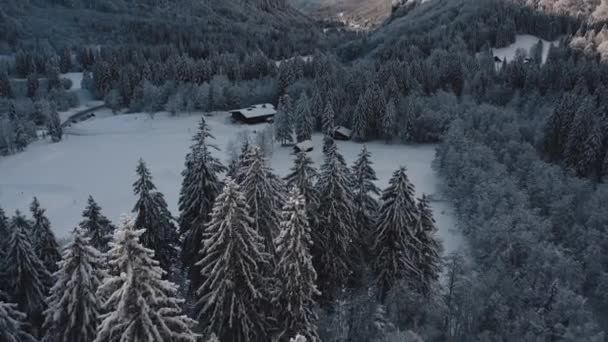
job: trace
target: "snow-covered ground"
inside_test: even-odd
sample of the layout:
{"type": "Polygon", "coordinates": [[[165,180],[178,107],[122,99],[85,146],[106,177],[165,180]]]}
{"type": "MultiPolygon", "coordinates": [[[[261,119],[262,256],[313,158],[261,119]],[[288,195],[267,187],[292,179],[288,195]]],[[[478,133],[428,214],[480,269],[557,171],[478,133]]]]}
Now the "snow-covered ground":
{"type": "Polygon", "coordinates": [[[539,40],[543,40],[542,63],[545,63],[547,59],[549,51],[551,45],[557,46],[559,43],[559,41],[552,42],[544,40],[532,35],[517,35],[515,43],[503,48],[493,49],[493,55],[500,58],[502,60],[512,61],[515,58],[517,49],[521,49],[529,54],[530,50],[537,44],[539,40]]]}
{"type": "Polygon", "coordinates": [[[105,103],[102,101],[98,101],[94,100],[93,96],[90,91],[86,89],[82,89],[81,82],[82,82],[83,74],[82,72],[73,72],[71,73],[61,74],[61,78],[65,78],[70,80],[72,82],[72,86],[68,91],[75,93],[78,97],[80,105],[67,111],[61,112],[59,114],[61,122],[65,122],[69,117],[77,113],[90,108],[99,106],[105,103]]]}
{"type": "MultiPolygon", "coordinates": [[[[136,178],[135,167],[138,159],[142,158],[147,162],[159,190],[164,193],[174,215],[178,215],[177,204],[184,159],[201,115],[170,117],[166,114],[156,114],[153,119],[148,114],[116,115],[101,115],[66,129],[63,141],[53,144],[46,141],[39,141],[31,145],[22,153],[0,159],[0,205],[10,214],[16,209],[27,211],[33,196],[37,196],[47,212],[58,237],[65,237],[77,225],[89,194],[93,195],[110,219],[117,223],[121,213],[130,212],[135,202],[132,185],[136,178]]],[[[437,196],[439,180],[431,167],[435,149],[433,145],[402,146],[374,142],[367,145],[373,156],[374,166],[380,179],[378,185],[383,189],[394,170],[401,165],[406,166],[411,180],[415,185],[418,196],[424,193],[437,196]]],[[[260,131],[266,124],[251,126],[233,124],[227,113],[216,113],[207,119],[218,146],[223,150],[217,155],[225,161],[228,147],[239,131],[260,131]]],[[[455,221],[449,202],[432,202],[436,220],[447,252],[451,252],[460,246],[462,240],[458,234],[452,231],[455,221]]],[[[279,174],[285,175],[293,163],[292,148],[275,146],[271,157],[272,165],[279,174]]],[[[338,146],[348,162],[352,163],[361,149],[361,144],[339,141],[338,146]]],[[[318,166],[322,160],[321,145],[322,136],[316,134],[313,138],[315,149],[309,153],[318,166]]]]}

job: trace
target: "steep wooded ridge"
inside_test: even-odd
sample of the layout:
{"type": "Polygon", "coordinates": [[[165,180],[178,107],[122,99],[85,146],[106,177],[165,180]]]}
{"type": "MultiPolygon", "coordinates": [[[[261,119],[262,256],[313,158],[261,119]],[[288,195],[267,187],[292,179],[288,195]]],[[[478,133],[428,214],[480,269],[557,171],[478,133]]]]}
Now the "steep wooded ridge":
{"type": "Polygon", "coordinates": [[[135,1],[119,0],[97,0],[93,1],[71,0],[36,0],[32,1],[6,0],[0,11],[0,50],[11,51],[18,47],[36,45],[45,40],[55,48],[87,44],[142,44],[146,45],[173,44],[185,47],[200,45],[201,49],[209,48],[216,51],[250,51],[259,49],[274,57],[290,56],[320,42],[323,38],[310,20],[287,4],[284,0],[243,0],[235,1],[213,0],[139,0],[135,1]]]}

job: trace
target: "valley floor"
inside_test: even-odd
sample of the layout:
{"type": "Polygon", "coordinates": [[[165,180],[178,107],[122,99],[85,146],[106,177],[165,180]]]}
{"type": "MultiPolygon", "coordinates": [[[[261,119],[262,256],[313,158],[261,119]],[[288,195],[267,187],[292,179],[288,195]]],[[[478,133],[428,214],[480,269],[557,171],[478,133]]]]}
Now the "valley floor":
{"type": "MultiPolygon", "coordinates": [[[[147,114],[112,115],[108,109],[97,113],[96,117],[66,129],[63,141],[53,144],[46,140],[39,141],[29,146],[25,152],[0,159],[0,204],[9,215],[16,209],[26,212],[33,196],[37,196],[47,212],[58,238],[65,238],[81,219],[81,214],[89,194],[93,196],[110,219],[117,223],[121,214],[130,212],[135,202],[135,197],[132,192],[132,184],[135,180],[135,167],[138,159],[143,158],[151,170],[156,186],[165,196],[173,214],[178,215],[177,203],[184,165],[184,159],[200,118],[201,113],[172,117],[165,113],[160,113],[152,117],[147,114]]],[[[431,195],[435,218],[447,253],[454,251],[462,244],[462,239],[455,229],[455,221],[451,204],[441,200],[438,177],[431,167],[435,152],[435,145],[403,145],[376,142],[367,144],[379,179],[378,186],[385,188],[394,169],[402,165],[407,167],[409,177],[415,186],[418,197],[424,193],[431,195]]],[[[235,145],[237,134],[247,131],[251,133],[264,129],[266,125],[246,126],[232,123],[227,112],[217,112],[207,120],[221,150],[216,154],[223,160],[227,160],[230,145],[235,145]]],[[[271,158],[272,166],[279,175],[286,175],[293,162],[292,148],[274,144],[271,158]]],[[[361,144],[339,141],[338,145],[347,162],[351,165],[361,148],[361,144]]],[[[318,167],[322,161],[322,135],[314,135],[313,140],[315,149],[309,154],[318,167]]]]}

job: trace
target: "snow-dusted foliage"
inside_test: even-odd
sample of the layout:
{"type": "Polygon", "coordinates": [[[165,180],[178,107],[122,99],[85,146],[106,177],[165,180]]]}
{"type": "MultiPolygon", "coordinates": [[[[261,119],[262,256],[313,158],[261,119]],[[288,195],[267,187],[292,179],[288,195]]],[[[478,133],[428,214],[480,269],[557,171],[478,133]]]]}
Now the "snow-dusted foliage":
{"type": "Polygon", "coordinates": [[[414,278],[420,276],[420,270],[416,267],[417,247],[419,243],[416,237],[416,226],[418,218],[418,212],[414,196],[414,187],[407,177],[405,168],[402,167],[395,171],[389,182],[389,186],[383,191],[381,198],[382,204],[378,213],[374,235],[373,248],[374,257],[373,262],[373,267],[377,277],[377,285],[381,292],[383,298],[396,281],[403,278],[414,278]]]}
{"type": "MultiPolygon", "coordinates": [[[[0,236],[4,236],[5,237],[9,236],[9,223],[8,218],[5,214],[4,210],[0,206],[0,236]]],[[[7,239],[4,239],[0,240],[0,264],[1,264],[7,249],[7,239]]],[[[2,288],[0,285],[0,289],[2,288]]]]}
{"type": "Polygon", "coordinates": [[[312,234],[313,242],[313,253],[315,265],[319,279],[318,284],[324,300],[330,300],[350,278],[353,264],[353,242],[356,238],[356,229],[354,195],[351,188],[352,182],[349,171],[345,164],[334,143],[330,143],[320,170],[320,177],[317,185],[320,195],[319,216],[320,222],[314,229],[312,234]]]}
{"type": "Polygon", "coordinates": [[[423,294],[429,294],[432,286],[436,283],[439,278],[441,271],[441,256],[443,253],[443,248],[441,242],[436,235],[437,229],[428,198],[424,195],[419,200],[417,205],[418,217],[417,225],[415,233],[418,245],[417,247],[418,251],[417,255],[416,266],[420,271],[421,280],[418,283],[423,294]]]}
{"type": "Polygon", "coordinates": [[[378,203],[376,199],[380,194],[380,191],[374,182],[378,180],[370,158],[371,154],[364,145],[359,155],[352,168],[352,172],[354,196],[354,203],[356,210],[355,214],[358,227],[358,241],[361,243],[362,247],[368,245],[372,235],[371,229],[378,209],[378,203]]]}
{"type": "Polygon", "coordinates": [[[306,205],[306,212],[311,226],[314,226],[318,220],[317,212],[319,205],[319,195],[318,190],[315,186],[315,183],[319,176],[317,171],[314,167],[311,159],[306,152],[298,152],[288,175],[284,178],[287,188],[291,189],[295,186],[304,197],[306,205]]]}
{"type": "Polygon", "coordinates": [[[252,146],[247,152],[243,160],[242,167],[239,172],[243,179],[240,185],[243,194],[249,207],[249,215],[253,220],[252,227],[259,235],[263,237],[265,247],[264,251],[274,258],[275,254],[275,249],[273,241],[279,232],[279,225],[280,211],[284,201],[284,186],[279,178],[274,174],[260,148],[256,146],[252,146]]]}
{"type": "Polygon", "coordinates": [[[293,126],[291,120],[293,109],[292,101],[289,95],[285,94],[280,98],[277,110],[275,117],[274,127],[275,131],[275,139],[284,146],[292,142],[293,142],[293,126]]]}
{"type": "Polygon", "coordinates": [[[277,291],[273,295],[272,301],[276,308],[276,316],[279,329],[278,338],[283,341],[297,333],[303,335],[310,341],[319,341],[317,330],[317,319],[315,297],[321,294],[316,288],[316,272],[313,266],[310,250],[312,243],[308,218],[306,214],[306,205],[304,197],[295,186],[290,193],[287,202],[283,208],[280,227],[281,231],[276,240],[278,262],[276,272],[278,279],[277,291]]]}
{"type": "Polygon", "coordinates": [[[105,253],[109,248],[109,243],[111,240],[116,227],[112,224],[110,220],[101,213],[101,208],[95,201],[92,196],[89,196],[86,206],[82,214],[83,219],[80,223],[80,227],[85,233],[90,240],[90,245],[99,251],[105,253]]]}
{"type": "Polygon", "coordinates": [[[63,252],[62,259],[59,263],[59,269],[54,275],[56,282],[50,291],[50,295],[47,299],[48,307],[45,313],[44,329],[45,333],[45,341],[52,342],[91,342],[95,339],[101,306],[101,302],[98,298],[96,292],[105,274],[104,269],[105,259],[103,255],[91,245],[90,240],[81,227],[74,230],[72,236],[73,240],[63,252]]]}
{"type": "Polygon", "coordinates": [[[308,97],[304,91],[300,96],[297,101],[294,109],[295,123],[295,128],[297,141],[299,142],[311,139],[314,123],[314,119],[311,112],[311,106],[310,101],[308,97]]]}
{"type": "Polygon", "coordinates": [[[211,150],[218,150],[218,148],[207,140],[214,139],[203,116],[200,121],[198,131],[195,135],[189,152],[186,157],[185,168],[182,173],[183,177],[178,206],[180,211],[179,223],[182,242],[182,261],[190,270],[191,289],[196,289],[200,284],[200,271],[194,265],[198,259],[198,254],[202,247],[202,242],[204,227],[209,218],[215,199],[220,193],[222,185],[218,175],[227,170],[220,161],[211,154],[211,150]]]}
{"type": "Polygon", "coordinates": [[[173,219],[163,195],[157,191],[155,186],[152,182],[152,177],[143,160],[140,159],[136,170],[139,177],[137,181],[133,184],[134,194],[139,197],[132,211],[136,214],[135,223],[136,230],[143,229],[143,233],[141,237],[141,243],[145,246],[155,251],[155,257],[159,262],[161,267],[170,274],[175,261],[177,260],[178,237],[176,229],[173,223],[173,219]]]}
{"type": "Polygon", "coordinates": [[[324,112],[323,111],[322,118],[322,132],[326,135],[332,135],[335,127],[335,113],[332,102],[331,101],[327,101],[324,112]]]}
{"type": "Polygon", "coordinates": [[[11,301],[17,303],[20,311],[25,312],[34,329],[37,329],[42,322],[42,313],[46,307],[45,298],[48,290],[47,286],[50,282],[50,275],[42,262],[36,254],[28,238],[29,228],[26,218],[17,211],[11,221],[9,229],[11,233],[9,238],[4,270],[2,278],[7,280],[6,288],[11,301]]]}
{"type": "Polygon", "coordinates": [[[16,304],[7,303],[1,300],[0,301],[0,341],[7,342],[36,342],[37,340],[27,332],[26,315],[18,310],[16,304]]]}
{"type": "Polygon", "coordinates": [[[244,197],[235,181],[229,178],[225,182],[224,190],[217,199],[211,216],[211,220],[206,228],[201,260],[197,263],[205,279],[198,291],[199,299],[197,304],[199,313],[199,321],[208,335],[214,333],[224,342],[263,341],[266,336],[267,318],[263,309],[268,300],[265,287],[267,283],[260,272],[266,266],[270,257],[264,251],[264,240],[252,226],[253,221],[249,215],[249,210],[244,197]]]}
{"type": "Polygon", "coordinates": [[[31,204],[30,209],[33,220],[31,226],[31,232],[30,239],[32,243],[32,247],[36,252],[39,258],[45,266],[47,270],[50,274],[54,273],[58,268],[57,263],[61,258],[59,247],[54,234],[51,228],[49,219],[45,216],[45,209],[41,208],[39,202],[35,196],[31,204]]]}
{"type": "Polygon", "coordinates": [[[180,307],[183,300],[176,298],[176,285],[168,281],[162,279],[166,272],[159,266],[159,262],[154,259],[154,252],[141,244],[139,240],[144,233],[143,229],[137,230],[132,219],[125,217],[119,229],[115,232],[109,255],[110,274],[104,280],[98,291],[98,295],[103,302],[102,307],[105,313],[99,326],[95,342],[150,341],[158,342],[169,341],[192,342],[196,341],[196,336],[190,329],[195,322],[183,314],[180,307]]]}

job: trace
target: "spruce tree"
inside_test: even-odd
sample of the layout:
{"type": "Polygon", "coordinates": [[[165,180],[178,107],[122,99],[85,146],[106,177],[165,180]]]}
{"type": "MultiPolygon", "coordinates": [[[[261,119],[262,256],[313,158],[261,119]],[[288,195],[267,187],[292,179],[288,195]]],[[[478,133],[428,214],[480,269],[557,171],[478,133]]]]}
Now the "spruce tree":
{"type": "Polygon", "coordinates": [[[116,232],[109,255],[110,275],[105,278],[97,293],[102,302],[102,308],[106,313],[101,318],[95,342],[148,341],[160,342],[165,341],[196,341],[196,337],[191,330],[194,321],[182,314],[180,306],[184,301],[176,297],[176,285],[163,279],[166,272],[159,266],[159,262],[153,258],[154,252],[141,244],[140,239],[144,233],[143,229],[137,230],[132,219],[125,218],[120,227],[116,232]]]}
{"type": "Polygon", "coordinates": [[[330,144],[324,158],[324,162],[320,170],[320,177],[317,185],[320,196],[318,215],[321,220],[313,232],[313,255],[317,272],[319,276],[319,287],[325,301],[329,302],[342,287],[346,285],[352,275],[351,270],[354,263],[352,242],[356,239],[354,195],[351,188],[352,182],[350,175],[342,157],[337,150],[335,144],[330,144]]]}
{"type": "Polygon", "coordinates": [[[62,140],[63,135],[63,131],[60,118],[58,113],[56,109],[52,106],[47,113],[47,126],[48,134],[50,135],[52,142],[58,142],[62,140]]]}
{"type": "Polygon", "coordinates": [[[37,340],[27,332],[27,319],[25,314],[18,310],[17,305],[5,302],[1,297],[0,299],[0,341],[7,342],[36,342],[37,340]]]}
{"type": "Polygon", "coordinates": [[[156,191],[156,187],[152,182],[152,177],[143,160],[140,159],[136,171],[139,177],[137,181],[133,184],[134,194],[139,197],[132,211],[136,214],[135,223],[135,228],[144,230],[141,239],[142,245],[155,251],[155,257],[159,262],[161,267],[170,274],[177,256],[177,252],[178,236],[170,213],[166,202],[162,194],[156,191]]]}
{"type": "Polygon", "coordinates": [[[275,116],[274,126],[275,134],[275,139],[284,146],[288,144],[293,142],[293,126],[291,121],[292,111],[293,111],[292,106],[291,99],[288,94],[284,94],[280,99],[278,106],[277,112],[275,116]]]}
{"type": "MultiPolygon", "coordinates": [[[[4,210],[0,206],[0,235],[6,238],[0,239],[0,271],[2,266],[2,261],[7,251],[8,245],[8,241],[7,237],[10,236],[9,225],[8,217],[5,214],[4,210]]],[[[0,285],[0,290],[2,287],[0,285]]]]}
{"type": "Polygon", "coordinates": [[[294,110],[295,122],[296,138],[298,142],[300,142],[311,139],[314,122],[313,117],[311,112],[310,103],[309,99],[305,92],[303,92],[297,102],[294,110]]]}
{"type": "Polygon", "coordinates": [[[424,195],[418,200],[418,215],[417,226],[415,235],[419,244],[417,248],[419,252],[417,254],[416,266],[420,271],[420,289],[422,294],[426,295],[430,294],[432,285],[438,281],[441,271],[441,257],[443,249],[441,242],[437,237],[437,229],[431,208],[427,197],[424,195]]]}
{"type": "Polygon", "coordinates": [[[312,244],[304,197],[295,186],[290,193],[287,202],[283,208],[281,222],[281,232],[276,241],[278,257],[277,272],[279,284],[277,291],[273,295],[273,302],[277,308],[276,316],[279,322],[278,340],[286,341],[292,336],[300,334],[306,337],[308,341],[319,341],[317,330],[317,324],[318,318],[315,311],[316,307],[315,297],[321,294],[317,289],[316,284],[317,275],[312,263],[312,258],[310,250],[312,244]]]}
{"type": "Polygon", "coordinates": [[[418,254],[417,246],[421,245],[416,236],[416,228],[418,217],[418,210],[414,196],[414,187],[407,177],[405,168],[401,166],[393,175],[389,182],[389,186],[383,191],[381,198],[381,206],[378,213],[374,235],[373,248],[374,257],[373,266],[376,276],[377,284],[383,300],[388,292],[399,279],[414,279],[419,277],[421,272],[417,267],[416,258],[418,254]]]}
{"type": "Polygon", "coordinates": [[[252,146],[244,157],[243,168],[239,170],[240,176],[243,180],[239,185],[249,207],[249,215],[253,220],[252,228],[262,237],[265,247],[263,251],[271,256],[274,261],[275,249],[273,241],[278,234],[279,230],[280,211],[284,201],[283,185],[279,178],[274,174],[263,154],[260,148],[256,146],[252,146]]]}
{"type": "Polygon", "coordinates": [[[358,99],[357,103],[353,118],[352,134],[353,140],[361,142],[362,141],[366,141],[368,137],[369,125],[369,114],[368,110],[369,105],[365,102],[367,98],[365,96],[358,99]]]}
{"type": "Polygon", "coordinates": [[[310,104],[311,115],[312,115],[314,122],[314,127],[317,131],[321,131],[322,129],[323,116],[325,108],[325,104],[322,95],[317,86],[313,86],[310,104]]]}
{"type": "Polygon", "coordinates": [[[52,342],[92,342],[95,338],[101,306],[101,302],[98,298],[96,292],[101,283],[104,273],[104,256],[90,244],[90,240],[81,228],[76,228],[72,234],[73,241],[66,248],[63,253],[62,260],[59,264],[59,269],[54,275],[56,282],[51,289],[47,301],[48,307],[45,313],[45,341],[52,342]]]}
{"type": "Polygon", "coordinates": [[[45,214],[45,209],[42,209],[36,197],[35,196],[31,204],[30,209],[33,220],[31,227],[31,238],[32,246],[37,253],[38,257],[45,266],[49,274],[53,274],[58,268],[57,264],[61,259],[61,254],[54,234],[51,229],[49,221],[45,214]]]}
{"type": "Polygon", "coordinates": [[[249,209],[238,184],[228,177],[222,193],[216,200],[210,221],[205,230],[205,240],[202,252],[202,259],[198,262],[205,279],[198,291],[199,322],[204,326],[207,335],[214,333],[224,342],[267,341],[266,330],[267,326],[264,307],[266,300],[265,295],[267,283],[260,273],[268,262],[270,256],[263,252],[264,248],[264,240],[252,226],[253,221],[249,214],[249,209]]]}
{"type": "Polygon", "coordinates": [[[326,135],[333,136],[335,127],[335,113],[334,111],[332,102],[328,100],[324,111],[322,117],[322,132],[326,135]]]}
{"type": "Polygon", "coordinates": [[[18,211],[17,211],[11,221],[9,229],[11,233],[9,238],[5,269],[3,276],[7,281],[7,290],[11,301],[17,303],[19,310],[27,314],[28,319],[32,326],[33,331],[38,331],[42,324],[42,314],[46,306],[45,299],[48,290],[47,286],[50,282],[50,276],[45,265],[39,259],[28,238],[30,229],[26,218],[18,211]]]}
{"type": "Polygon", "coordinates": [[[387,105],[383,120],[383,134],[387,142],[391,141],[395,135],[396,127],[396,108],[394,99],[390,99],[387,105]]]}
{"type": "Polygon", "coordinates": [[[193,143],[186,157],[185,168],[182,174],[183,178],[178,205],[180,212],[179,223],[182,242],[182,262],[190,270],[191,290],[200,287],[200,271],[194,265],[198,259],[198,254],[202,247],[204,226],[208,221],[215,199],[219,194],[222,186],[219,175],[226,170],[223,164],[211,154],[211,150],[220,150],[207,140],[214,139],[203,116],[200,121],[198,131],[193,138],[193,143]]]}
{"type": "Polygon", "coordinates": [[[371,154],[364,145],[352,168],[354,197],[355,213],[356,221],[359,227],[358,236],[358,240],[363,248],[367,249],[369,242],[372,237],[372,227],[378,208],[378,203],[376,199],[380,194],[380,191],[374,182],[378,180],[370,158],[371,154]]]}
{"type": "Polygon", "coordinates": [[[317,212],[319,205],[319,195],[318,190],[315,186],[315,183],[319,176],[317,171],[314,167],[311,159],[306,152],[300,152],[296,154],[296,158],[289,174],[285,178],[286,187],[290,189],[296,187],[305,199],[307,216],[311,227],[315,226],[318,222],[318,217],[317,212]]]}
{"type": "Polygon", "coordinates": [[[109,244],[116,227],[112,224],[110,220],[101,213],[101,208],[95,201],[92,196],[88,196],[87,205],[82,213],[83,219],[80,223],[80,227],[84,230],[86,236],[90,239],[90,243],[92,247],[103,253],[107,252],[109,249],[109,244]]]}

